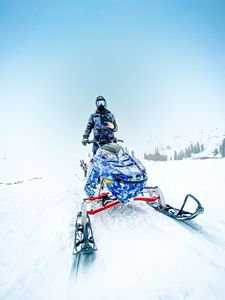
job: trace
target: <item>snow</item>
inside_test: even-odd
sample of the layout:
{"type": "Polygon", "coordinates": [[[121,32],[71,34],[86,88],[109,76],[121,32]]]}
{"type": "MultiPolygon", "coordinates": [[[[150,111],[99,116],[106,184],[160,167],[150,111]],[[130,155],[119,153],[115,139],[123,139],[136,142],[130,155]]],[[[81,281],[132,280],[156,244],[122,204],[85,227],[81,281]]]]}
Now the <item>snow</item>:
{"type": "MultiPolygon", "coordinates": [[[[144,153],[148,154],[150,153],[154,153],[157,147],[161,155],[167,155],[168,159],[174,158],[174,150],[178,153],[183,150],[183,151],[191,145],[195,145],[198,143],[204,146],[204,150],[197,154],[192,154],[192,158],[195,159],[206,158],[210,158],[214,157],[214,152],[216,148],[218,151],[222,143],[222,141],[225,137],[225,133],[224,129],[218,128],[214,128],[212,129],[195,131],[188,132],[188,128],[186,133],[182,135],[178,135],[168,136],[167,138],[163,137],[163,139],[159,138],[154,140],[150,140],[140,143],[140,147],[138,143],[134,149],[134,153],[139,157],[144,157],[144,153]]],[[[221,157],[218,154],[217,157],[221,157]]],[[[132,149],[132,146],[129,148],[132,149]]]]}
{"type": "Polygon", "coordinates": [[[223,194],[225,159],[157,162],[142,161],[148,171],[150,186],[159,185],[164,193],[168,204],[179,206],[187,193],[192,193],[200,200],[205,209],[203,214],[188,224],[176,221],[158,213],[144,203],[129,203],[104,212],[91,218],[97,250],[95,257],[83,259],[78,274],[76,272],[75,258],[72,254],[75,217],[81,206],[81,201],[84,196],[82,172],[79,167],[79,156],[66,153],[58,154],[54,157],[19,153],[15,150],[5,151],[0,154],[0,236],[1,243],[0,254],[0,299],[8,300],[85,299],[142,299],[178,300],[185,299],[197,300],[204,299],[221,300],[225,298],[225,223],[224,219],[225,203],[223,194]]]}

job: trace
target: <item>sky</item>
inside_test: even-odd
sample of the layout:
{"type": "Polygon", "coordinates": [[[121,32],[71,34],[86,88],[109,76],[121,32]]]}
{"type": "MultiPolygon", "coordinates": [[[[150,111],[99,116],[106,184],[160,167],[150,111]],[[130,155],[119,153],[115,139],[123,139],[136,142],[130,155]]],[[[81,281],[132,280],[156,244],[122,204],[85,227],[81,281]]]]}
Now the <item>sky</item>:
{"type": "Polygon", "coordinates": [[[141,145],[147,140],[183,134],[190,130],[209,129],[216,127],[225,128],[225,37],[224,33],[225,23],[225,5],[223,0],[159,0],[155,1],[147,0],[72,1],[46,0],[0,0],[0,149],[9,145],[16,147],[30,145],[37,149],[54,148],[70,148],[72,152],[83,151],[81,140],[89,115],[95,111],[95,98],[100,94],[106,98],[109,108],[115,115],[119,128],[117,137],[124,139],[129,145],[137,144],[141,145]]]}

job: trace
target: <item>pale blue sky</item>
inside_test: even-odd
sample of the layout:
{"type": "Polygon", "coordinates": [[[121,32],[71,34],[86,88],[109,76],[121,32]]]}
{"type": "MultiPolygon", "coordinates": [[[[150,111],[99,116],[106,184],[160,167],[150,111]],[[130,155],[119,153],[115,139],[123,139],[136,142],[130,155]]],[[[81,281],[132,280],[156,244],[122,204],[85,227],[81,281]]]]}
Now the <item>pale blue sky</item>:
{"type": "Polygon", "coordinates": [[[95,97],[102,94],[108,101],[108,107],[115,114],[119,127],[118,136],[126,140],[129,144],[182,133],[194,128],[199,129],[225,126],[225,4],[223,0],[147,0],[74,1],[40,0],[0,0],[0,147],[9,141],[24,143],[30,140],[34,143],[71,146],[73,150],[80,148],[80,140],[90,114],[95,110],[95,97]]]}

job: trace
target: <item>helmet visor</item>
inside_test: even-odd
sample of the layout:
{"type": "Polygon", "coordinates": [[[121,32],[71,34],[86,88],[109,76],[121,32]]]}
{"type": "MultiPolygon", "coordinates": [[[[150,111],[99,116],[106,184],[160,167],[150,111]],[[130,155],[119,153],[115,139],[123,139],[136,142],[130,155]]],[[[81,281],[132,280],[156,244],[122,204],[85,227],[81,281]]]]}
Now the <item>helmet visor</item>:
{"type": "Polygon", "coordinates": [[[98,107],[102,106],[105,107],[106,105],[106,101],[104,99],[100,100],[102,99],[96,101],[97,108],[98,107]]]}

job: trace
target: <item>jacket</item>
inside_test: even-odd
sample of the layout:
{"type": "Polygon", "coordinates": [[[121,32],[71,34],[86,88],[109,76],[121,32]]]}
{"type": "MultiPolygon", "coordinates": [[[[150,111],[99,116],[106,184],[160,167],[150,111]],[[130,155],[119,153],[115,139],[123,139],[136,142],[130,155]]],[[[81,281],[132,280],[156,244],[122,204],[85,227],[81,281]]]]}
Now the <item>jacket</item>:
{"type": "Polygon", "coordinates": [[[88,138],[89,137],[92,130],[93,130],[94,137],[94,141],[97,141],[103,144],[111,142],[115,137],[114,134],[118,129],[114,115],[107,109],[103,111],[98,110],[90,116],[88,122],[84,135],[84,137],[88,138]],[[115,129],[111,129],[107,127],[107,122],[109,122],[113,123],[115,129]]]}

